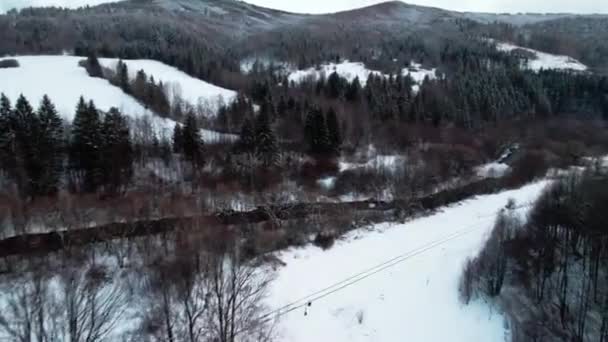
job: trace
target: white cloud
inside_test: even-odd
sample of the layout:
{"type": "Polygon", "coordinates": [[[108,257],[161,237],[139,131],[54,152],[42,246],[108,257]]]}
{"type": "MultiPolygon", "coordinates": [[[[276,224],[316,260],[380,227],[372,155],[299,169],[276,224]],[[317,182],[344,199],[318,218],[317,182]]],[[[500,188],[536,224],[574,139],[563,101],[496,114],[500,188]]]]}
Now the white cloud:
{"type": "MultiPolygon", "coordinates": [[[[578,13],[608,13],[608,1],[602,0],[492,0],[462,0],[458,1],[450,0],[409,0],[408,3],[426,6],[437,7],[453,10],[462,11],[487,12],[508,12],[512,13],[523,12],[555,13],[559,12],[578,13]]],[[[327,13],[357,8],[379,3],[384,2],[383,0],[273,0],[245,0],[247,2],[261,6],[299,13],[327,13]]]]}

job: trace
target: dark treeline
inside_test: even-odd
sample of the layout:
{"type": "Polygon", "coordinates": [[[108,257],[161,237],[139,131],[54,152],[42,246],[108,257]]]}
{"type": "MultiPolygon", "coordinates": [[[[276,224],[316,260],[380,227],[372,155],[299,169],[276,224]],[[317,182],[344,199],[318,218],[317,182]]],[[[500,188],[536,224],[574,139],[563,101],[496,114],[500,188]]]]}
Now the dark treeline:
{"type": "Polygon", "coordinates": [[[114,108],[102,115],[91,100],[87,103],[82,97],[77,105],[74,119],[71,124],[64,123],[48,96],[44,96],[38,109],[34,110],[26,98],[21,95],[13,107],[7,97],[3,93],[0,97],[0,154],[2,170],[17,187],[22,198],[31,198],[56,195],[58,190],[65,186],[79,192],[94,192],[102,188],[109,194],[121,193],[130,182],[133,174],[133,145],[126,117],[114,108]]]}

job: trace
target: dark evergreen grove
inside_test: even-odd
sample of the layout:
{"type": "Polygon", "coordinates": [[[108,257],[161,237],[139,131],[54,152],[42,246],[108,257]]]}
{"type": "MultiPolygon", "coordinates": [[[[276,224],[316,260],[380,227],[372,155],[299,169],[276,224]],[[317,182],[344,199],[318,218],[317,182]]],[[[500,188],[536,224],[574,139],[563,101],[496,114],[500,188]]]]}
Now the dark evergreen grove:
{"type": "Polygon", "coordinates": [[[1,170],[17,187],[21,196],[27,198],[53,196],[69,184],[74,191],[89,192],[103,191],[109,195],[118,194],[126,189],[133,176],[134,148],[127,118],[114,108],[103,115],[91,100],[87,103],[82,96],[77,105],[74,120],[70,125],[63,122],[49,96],[44,96],[37,110],[34,110],[29,102],[24,96],[20,96],[13,107],[5,94],[0,94],[0,154],[1,170]],[[68,136],[64,130],[67,125],[70,129],[68,136]]]}

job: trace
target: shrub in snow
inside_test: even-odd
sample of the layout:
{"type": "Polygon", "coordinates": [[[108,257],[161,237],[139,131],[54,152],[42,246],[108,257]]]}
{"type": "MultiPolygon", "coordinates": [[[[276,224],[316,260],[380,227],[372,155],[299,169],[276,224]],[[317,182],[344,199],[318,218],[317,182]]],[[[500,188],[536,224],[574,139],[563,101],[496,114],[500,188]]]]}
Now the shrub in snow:
{"type": "Polygon", "coordinates": [[[0,61],[0,69],[7,68],[17,68],[20,66],[18,61],[14,59],[6,59],[0,61]]]}
{"type": "Polygon", "coordinates": [[[326,250],[332,247],[335,241],[335,236],[333,233],[325,232],[321,232],[317,233],[313,242],[314,244],[315,245],[325,250],[326,250]]]}

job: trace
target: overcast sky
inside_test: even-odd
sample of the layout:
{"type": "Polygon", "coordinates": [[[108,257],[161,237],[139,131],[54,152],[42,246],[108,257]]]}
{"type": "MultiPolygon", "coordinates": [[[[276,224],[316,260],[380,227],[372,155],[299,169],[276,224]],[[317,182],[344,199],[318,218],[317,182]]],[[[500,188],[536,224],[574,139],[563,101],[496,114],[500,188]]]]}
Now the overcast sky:
{"type": "MultiPolygon", "coordinates": [[[[608,13],[608,0],[409,0],[408,3],[442,8],[460,11],[491,12],[508,12],[512,13],[523,12],[555,13],[559,12],[578,13],[608,13]]],[[[381,0],[244,0],[247,2],[261,6],[279,9],[287,11],[303,13],[325,13],[357,8],[363,7],[369,5],[384,2],[381,0]]]]}

